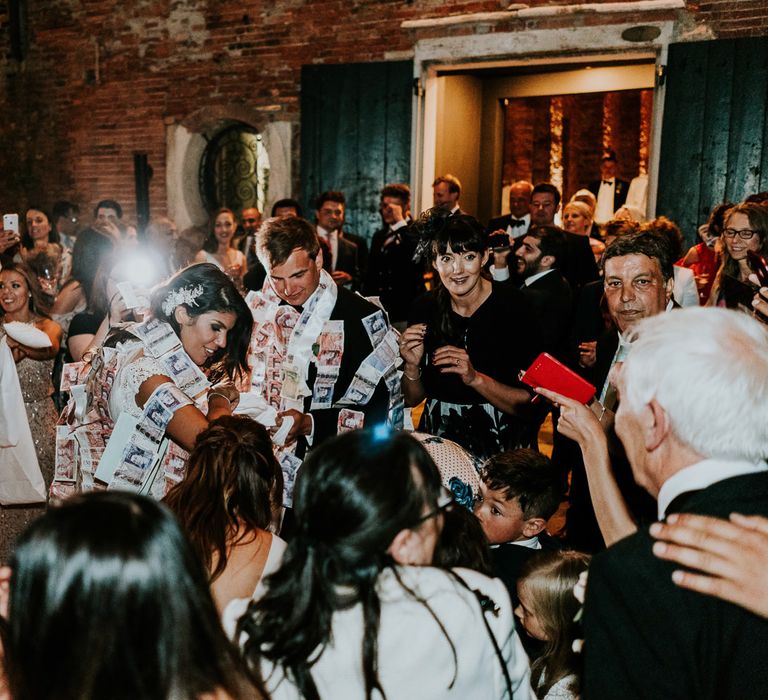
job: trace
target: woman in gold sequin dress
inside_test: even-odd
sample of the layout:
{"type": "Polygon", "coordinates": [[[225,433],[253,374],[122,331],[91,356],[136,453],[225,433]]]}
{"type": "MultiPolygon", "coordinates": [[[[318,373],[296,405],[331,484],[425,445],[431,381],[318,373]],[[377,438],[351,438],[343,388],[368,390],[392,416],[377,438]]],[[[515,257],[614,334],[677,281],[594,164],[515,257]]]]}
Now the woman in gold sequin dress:
{"type": "MultiPolygon", "coordinates": [[[[40,349],[29,348],[8,337],[7,342],[15,361],[28,419],[39,463],[47,488],[51,482],[54,470],[56,411],[52,400],[53,388],[51,377],[54,359],[59,349],[62,332],[61,327],[46,315],[42,294],[37,279],[25,265],[16,263],[0,270],[0,305],[3,323],[15,321],[32,324],[50,337],[52,347],[40,349]]],[[[0,560],[7,561],[15,539],[29,523],[43,512],[45,504],[28,506],[0,506],[0,560]]]]}

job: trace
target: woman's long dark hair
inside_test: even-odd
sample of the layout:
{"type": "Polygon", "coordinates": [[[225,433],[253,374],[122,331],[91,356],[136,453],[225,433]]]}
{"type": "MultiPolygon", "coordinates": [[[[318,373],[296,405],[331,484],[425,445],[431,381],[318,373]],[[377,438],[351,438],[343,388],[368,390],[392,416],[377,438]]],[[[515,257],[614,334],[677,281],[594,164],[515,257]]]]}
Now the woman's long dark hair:
{"type": "Polygon", "coordinates": [[[165,503],[174,512],[197,554],[211,573],[211,582],[225,570],[229,550],[239,529],[244,528],[250,536],[258,529],[266,530],[271,524],[274,505],[282,503],[283,479],[282,472],[274,454],[270,436],[262,425],[245,416],[223,416],[210,423],[209,427],[198,436],[194,448],[190,454],[185,478],[166,495],[165,503]],[[214,552],[216,556],[216,567],[212,568],[214,552]]]}
{"type": "Polygon", "coordinates": [[[21,234],[20,241],[22,247],[28,250],[33,250],[34,246],[34,241],[26,226],[26,214],[30,211],[37,211],[43,214],[46,218],[49,224],[50,228],[48,235],[48,243],[60,243],[60,237],[53,224],[52,218],[46,210],[37,206],[31,206],[26,209],[25,216],[24,226],[21,234]]]}
{"type": "Polygon", "coordinates": [[[394,563],[387,551],[398,531],[418,526],[425,507],[435,510],[440,489],[440,478],[436,466],[419,442],[405,433],[381,436],[375,431],[353,431],[324,442],[303,462],[294,497],[297,531],[288,546],[280,569],[267,579],[268,591],[239,622],[239,630],[249,635],[243,652],[252,668],[257,669],[262,656],[282,666],[307,700],[320,700],[310,672],[312,661],[330,640],[333,613],[359,603],[362,607],[364,628],[362,660],[367,699],[375,689],[384,694],[378,678],[377,645],[381,606],[376,587],[379,574],[394,563]]]}
{"type": "Polygon", "coordinates": [[[108,236],[92,228],[86,228],[78,234],[73,246],[72,257],[72,269],[67,284],[74,280],[79,283],[89,306],[92,306],[94,284],[101,271],[109,272],[106,268],[115,248],[114,241],[108,236]]]}
{"type": "Polygon", "coordinates": [[[257,691],[235,649],[223,633],[207,584],[207,575],[169,511],[149,498],[127,493],[103,492],[76,497],[48,510],[20,538],[11,561],[12,568],[5,661],[12,697],[27,700],[134,700],[198,700],[202,695],[224,690],[234,698],[253,698],[257,691]]]}
{"type": "MultiPolygon", "coordinates": [[[[732,207],[724,214],[723,223],[723,231],[728,225],[731,217],[735,214],[742,214],[746,216],[752,229],[756,230],[760,243],[759,253],[764,256],[768,256],[768,207],[761,204],[748,202],[738,204],[732,207]]],[[[740,273],[739,263],[730,256],[724,240],[721,247],[721,261],[713,287],[716,296],[724,286],[724,275],[739,279],[740,273]]],[[[729,306],[737,306],[736,302],[726,299],[729,306]]],[[[719,234],[722,236],[722,229],[719,234]]]]}
{"type": "MultiPolygon", "coordinates": [[[[231,215],[233,220],[233,239],[237,228],[237,218],[234,212],[230,209],[225,207],[220,207],[212,216],[209,223],[207,235],[203,244],[203,249],[210,253],[215,253],[218,248],[218,241],[215,235],[215,223],[217,218],[223,213],[227,213],[231,215]]],[[[230,248],[232,243],[230,239],[230,248]]]]}
{"type": "Polygon", "coordinates": [[[212,355],[205,367],[215,370],[220,366],[224,374],[231,379],[246,372],[248,368],[247,357],[253,323],[253,317],[247,305],[227,275],[215,265],[210,263],[201,263],[187,267],[176,274],[165,284],[155,289],[151,301],[151,311],[153,316],[169,323],[176,333],[180,335],[180,328],[172,309],[168,315],[163,310],[163,303],[171,292],[184,288],[191,290],[201,287],[203,293],[195,297],[195,304],[187,303],[182,304],[192,318],[212,311],[233,313],[236,319],[233,327],[227,334],[227,345],[212,355]]]}
{"type": "MultiPolygon", "coordinates": [[[[2,267],[2,271],[14,272],[20,275],[25,281],[30,295],[28,301],[28,309],[32,314],[46,318],[50,318],[50,303],[41,288],[37,277],[27,264],[18,262],[10,262],[2,267]]],[[[0,316],[1,318],[4,314],[0,308],[0,316]]]]}
{"type": "MultiPolygon", "coordinates": [[[[473,216],[462,214],[446,218],[444,226],[436,229],[431,250],[431,259],[434,263],[438,256],[445,254],[450,249],[454,253],[475,252],[482,256],[487,251],[487,237],[481,224],[473,216]]],[[[438,308],[440,316],[438,331],[438,345],[449,344],[459,344],[452,321],[452,314],[451,297],[436,274],[436,291],[438,308]]]]}

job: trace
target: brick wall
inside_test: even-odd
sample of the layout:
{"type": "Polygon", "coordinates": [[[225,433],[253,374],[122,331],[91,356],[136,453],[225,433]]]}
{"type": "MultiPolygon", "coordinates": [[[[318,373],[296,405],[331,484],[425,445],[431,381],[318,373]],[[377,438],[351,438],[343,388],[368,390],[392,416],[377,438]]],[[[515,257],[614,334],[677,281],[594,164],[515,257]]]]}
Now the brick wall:
{"type": "MultiPolygon", "coordinates": [[[[498,0],[446,2],[442,0],[185,0],[21,0],[27,11],[29,48],[22,62],[10,55],[9,0],[0,3],[0,102],[3,118],[0,141],[3,163],[0,173],[0,211],[21,210],[29,201],[49,205],[58,198],[72,198],[88,210],[100,197],[111,196],[125,202],[127,215],[134,218],[133,152],[147,152],[154,174],[149,191],[154,215],[166,211],[165,172],[166,128],[204,107],[245,105],[265,123],[273,119],[298,123],[300,66],[307,63],[369,61],[408,57],[416,38],[471,33],[471,27],[402,31],[402,20],[501,9],[498,0]]],[[[766,2],[691,2],[684,20],[692,24],[708,24],[716,36],[768,34],[766,2]]],[[[505,31],[548,26],[565,26],[574,19],[552,18],[545,21],[506,22],[477,31],[505,31]]],[[[580,15],[579,24],[626,20],[627,16],[580,15]]],[[[529,0],[531,6],[554,3],[529,0]]]]}

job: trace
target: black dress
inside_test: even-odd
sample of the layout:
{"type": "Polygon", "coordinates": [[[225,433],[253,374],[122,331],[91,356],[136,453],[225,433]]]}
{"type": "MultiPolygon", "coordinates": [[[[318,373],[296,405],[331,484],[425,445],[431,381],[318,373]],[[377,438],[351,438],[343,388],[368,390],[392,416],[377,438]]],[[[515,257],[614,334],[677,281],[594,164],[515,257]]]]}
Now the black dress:
{"type": "Polygon", "coordinates": [[[407,325],[426,323],[425,354],[422,364],[422,380],[427,399],[418,430],[456,441],[478,458],[485,459],[508,449],[537,446],[537,423],[528,416],[510,414],[497,409],[475,390],[464,384],[458,375],[441,373],[429,360],[438,347],[449,345],[465,348],[475,369],[508,386],[523,387],[518,378],[519,371],[527,368],[535,357],[537,342],[536,327],[529,304],[518,289],[503,283],[493,283],[491,294],[471,317],[462,317],[449,308],[451,330],[441,331],[441,313],[436,290],[427,293],[414,302],[407,325]]]}

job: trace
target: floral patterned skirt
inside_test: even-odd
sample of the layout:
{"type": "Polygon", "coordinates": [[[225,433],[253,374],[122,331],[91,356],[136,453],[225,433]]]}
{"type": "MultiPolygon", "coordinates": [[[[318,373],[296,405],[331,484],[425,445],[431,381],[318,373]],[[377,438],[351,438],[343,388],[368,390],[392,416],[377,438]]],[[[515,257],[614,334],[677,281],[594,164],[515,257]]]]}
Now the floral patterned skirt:
{"type": "Polygon", "coordinates": [[[518,417],[504,412],[487,403],[477,404],[456,404],[428,398],[417,430],[449,439],[459,444],[481,461],[501,452],[522,447],[537,449],[538,423],[525,421],[518,417]]]}

